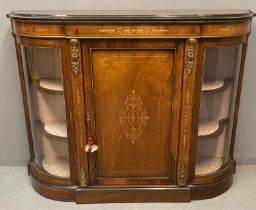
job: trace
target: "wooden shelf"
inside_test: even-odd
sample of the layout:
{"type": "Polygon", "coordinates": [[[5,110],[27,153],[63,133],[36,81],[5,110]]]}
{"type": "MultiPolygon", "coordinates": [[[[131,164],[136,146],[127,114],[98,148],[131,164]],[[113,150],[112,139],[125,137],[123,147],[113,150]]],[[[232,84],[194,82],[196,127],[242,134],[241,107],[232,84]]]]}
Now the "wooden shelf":
{"type": "Polygon", "coordinates": [[[223,132],[225,124],[227,123],[227,119],[223,119],[218,121],[216,120],[211,120],[213,121],[206,120],[199,123],[198,134],[198,138],[211,138],[217,136],[218,136],[223,132]]]}
{"type": "Polygon", "coordinates": [[[42,160],[42,163],[44,170],[48,172],[49,174],[60,177],[70,177],[69,159],[68,158],[52,157],[47,157],[42,160]]]}
{"type": "Polygon", "coordinates": [[[47,138],[58,141],[67,141],[67,126],[65,121],[56,121],[54,122],[42,123],[43,129],[43,136],[44,134],[47,138]]]}
{"type": "Polygon", "coordinates": [[[212,94],[216,93],[221,92],[227,88],[229,84],[229,83],[231,80],[230,78],[222,79],[210,78],[206,78],[203,82],[202,86],[202,90],[203,94],[212,94]]]}
{"type": "Polygon", "coordinates": [[[209,174],[215,172],[221,168],[222,166],[222,158],[218,157],[198,157],[196,163],[195,171],[195,175],[204,175],[209,174]]]}
{"type": "Polygon", "coordinates": [[[38,81],[37,82],[39,91],[47,94],[60,95],[62,95],[64,91],[63,92],[63,87],[62,80],[60,79],[38,79],[38,81]]]}

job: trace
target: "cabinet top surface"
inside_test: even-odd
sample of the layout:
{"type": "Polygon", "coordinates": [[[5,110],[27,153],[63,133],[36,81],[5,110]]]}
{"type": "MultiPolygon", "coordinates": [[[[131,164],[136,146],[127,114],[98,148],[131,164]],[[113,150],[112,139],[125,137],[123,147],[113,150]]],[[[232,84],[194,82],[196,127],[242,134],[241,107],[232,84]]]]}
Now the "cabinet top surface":
{"type": "Polygon", "coordinates": [[[73,10],[75,11],[67,10],[30,10],[25,10],[23,11],[13,11],[8,14],[8,17],[16,19],[27,20],[57,21],[215,21],[236,20],[250,18],[254,17],[254,13],[249,10],[135,10],[131,11],[127,10],[87,10],[73,10]]]}

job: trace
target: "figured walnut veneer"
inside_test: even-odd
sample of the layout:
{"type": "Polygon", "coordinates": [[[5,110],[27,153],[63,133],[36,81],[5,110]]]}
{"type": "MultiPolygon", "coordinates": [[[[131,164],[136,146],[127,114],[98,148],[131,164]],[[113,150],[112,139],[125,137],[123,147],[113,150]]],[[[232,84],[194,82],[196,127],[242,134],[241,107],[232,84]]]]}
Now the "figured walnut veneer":
{"type": "MultiPolygon", "coordinates": [[[[9,13],[12,23],[12,31],[15,41],[30,149],[31,159],[28,165],[34,189],[40,194],[51,199],[81,203],[126,202],[187,202],[193,199],[204,199],[214,197],[226,191],[232,184],[235,162],[233,158],[233,151],[246,51],[253,13],[249,11],[145,11],[135,12],[123,11],[59,12],[34,12],[16,11],[9,13]],[[242,45],[242,54],[236,99],[234,105],[234,124],[227,120],[229,109],[228,99],[231,95],[234,79],[229,76],[204,78],[205,49],[209,47],[242,45]],[[38,105],[36,127],[31,119],[29,94],[26,89],[27,81],[26,74],[30,71],[38,72],[32,68],[37,68],[40,76],[33,74],[29,78],[31,83],[37,86],[32,92],[37,100],[38,105]],[[213,94],[223,100],[219,100],[218,114],[204,119],[199,118],[200,102],[202,98],[202,113],[207,113],[211,103],[209,99],[213,94]],[[60,59],[52,65],[52,69],[62,69],[59,73],[50,76],[51,68],[47,69],[48,60],[58,55],[60,59]],[[232,132],[230,149],[226,144],[226,136],[228,125],[232,132]],[[53,50],[51,56],[47,57],[46,48],[53,50]],[[38,133],[36,141],[32,131],[35,127],[38,133]],[[29,65],[33,54],[36,65],[29,65]],[[222,156],[225,151],[228,155],[225,160],[222,156]],[[43,149],[38,154],[38,147],[43,149]]],[[[209,60],[209,70],[217,61],[214,57],[209,60]]]]}

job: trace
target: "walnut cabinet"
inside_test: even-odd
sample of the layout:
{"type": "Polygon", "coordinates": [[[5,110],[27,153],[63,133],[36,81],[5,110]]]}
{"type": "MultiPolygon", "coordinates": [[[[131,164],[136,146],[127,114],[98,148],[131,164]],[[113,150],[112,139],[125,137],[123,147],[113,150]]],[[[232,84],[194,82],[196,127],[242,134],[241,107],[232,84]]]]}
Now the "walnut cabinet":
{"type": "Polygon", "coordinates": [[[246,51],[253,13],[249,11],[237,10],[221,11],[13,11],[8,16],[11,20],[13,34],[15,41],[30,151],[30,159],[28,167],[34,189],[40,194],[51,199],[81,203],[126,202],[186,202],[191,200],[211,198],[225,192],[231,185],[235,167],[233,152],[246,51]]]}

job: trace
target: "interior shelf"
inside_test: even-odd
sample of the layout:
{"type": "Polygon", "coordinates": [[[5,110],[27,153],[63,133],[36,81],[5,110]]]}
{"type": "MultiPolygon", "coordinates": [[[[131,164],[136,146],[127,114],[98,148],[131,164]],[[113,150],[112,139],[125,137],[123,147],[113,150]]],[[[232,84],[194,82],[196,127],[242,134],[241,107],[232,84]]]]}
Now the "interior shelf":
{"type": "Polygon", "coordinates": [[[205,120],[200,122],[199,124],[198,133],[198,137],[201,138],[214,137],[219,135],[223,132],[225,124],[227,123],[227,120],[225,119],[221,119],[223,120],[205,120]]]}
{"type": "Polygon", "coordinates": [[[69,160],[68,158],[52,157],[47,157],[42,160],[42,164],[45,171],[46,171],[52,175],[60,177],[70,177],[69,160]]]}
{"type": "Polygon", "coordinates": [[[43,134],[50,139],[54,140],[63,141],[67,141],[67,126],[65,121],[56,121],[54,122],[42,123],[43,125],[43,134]]]}
{"type": "Polygon", "coordinates": [[[63,84],[61,79],[39,79],[37,85],[38,83],[38,87],[39,91],[44,93],[57,95],[59,94],[63,94],[64,90],[63,92],[63,84]]]}
{"type": "Polygon", "coordinates": [[[222,166],[222,158],[220,157],[198,157],[196,166],[195,170],[195,174],[198,175],[202,175],[209,174],[215,172],[221,168],[222,166]]]}
{"type": "Polygon", "coordinates": [[[203,94],[208,94],[217,93],[222,91],[228,87],[228,83],[232,80],[230,78],[222,79],[211,78],[208,78],[204,79],[202,86],[202,90],[203,94]]]}

